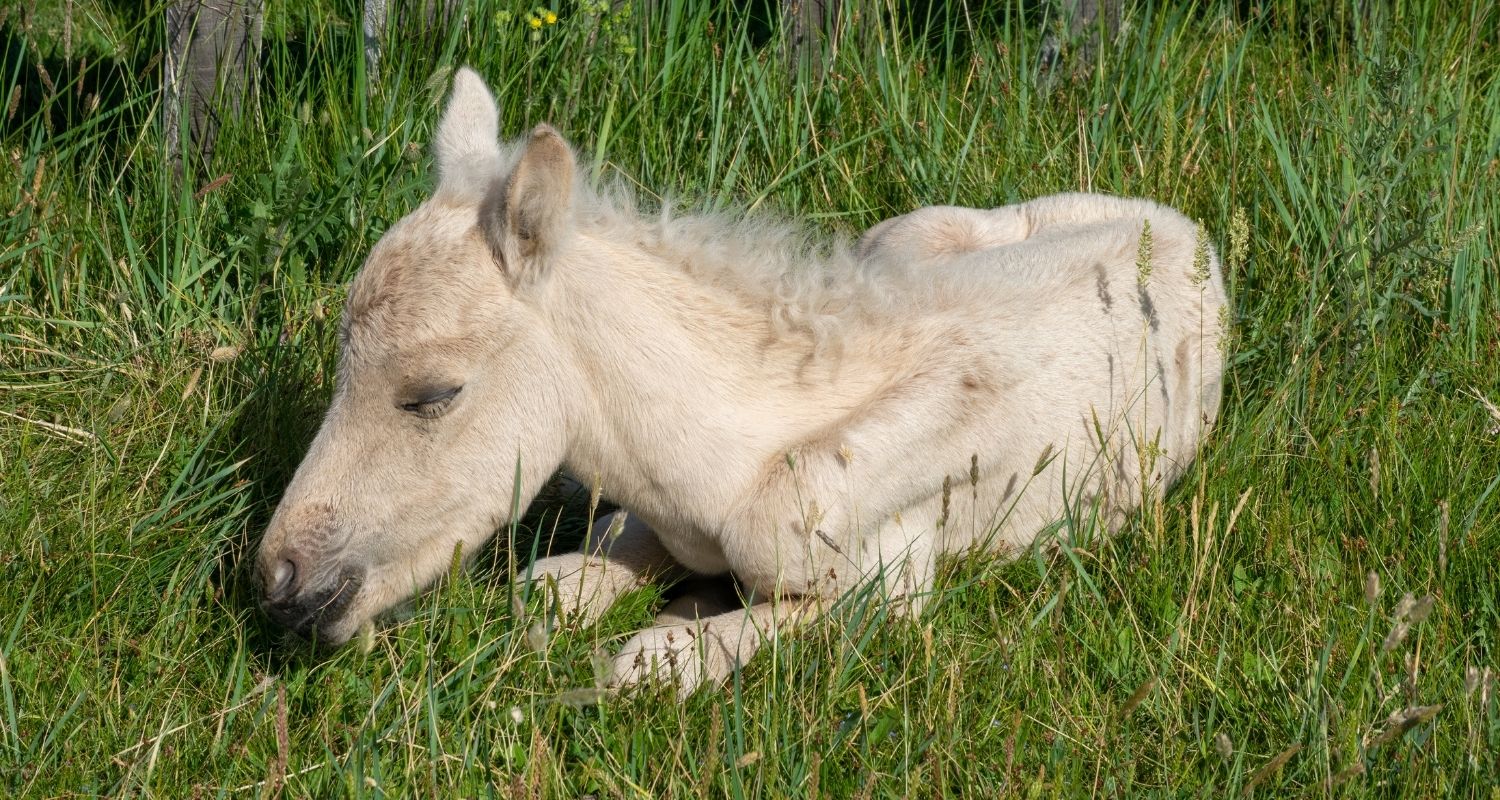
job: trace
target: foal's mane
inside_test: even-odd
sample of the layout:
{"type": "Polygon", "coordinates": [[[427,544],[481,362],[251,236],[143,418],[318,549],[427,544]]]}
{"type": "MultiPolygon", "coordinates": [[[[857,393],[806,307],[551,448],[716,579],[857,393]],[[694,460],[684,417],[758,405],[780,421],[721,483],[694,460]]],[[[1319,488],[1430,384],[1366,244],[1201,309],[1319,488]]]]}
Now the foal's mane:
{"type": "Polygon", "coordinates": [[[581,226],[596,233],[636,241],[705,284],[727,289],[765,311],[776,335],[804,334],[811,338],[816,352],[838,349],[850,326],[889,318],[901,304],[911,303],[914,286],[906,269],[879,259],[860,262],[847,235],[828,233],[772,213],[714,209],[686,210],[666,199],[655,212],[641,210],[635,192],[617,181],[596,189],[580,181],[575,193],[581,226]]]}

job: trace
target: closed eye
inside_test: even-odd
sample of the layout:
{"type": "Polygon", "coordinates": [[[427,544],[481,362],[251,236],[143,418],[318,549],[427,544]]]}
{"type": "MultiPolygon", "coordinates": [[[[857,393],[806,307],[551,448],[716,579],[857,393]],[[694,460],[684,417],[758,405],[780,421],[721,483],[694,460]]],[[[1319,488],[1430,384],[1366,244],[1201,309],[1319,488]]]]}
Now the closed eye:
{"type": "Polygon", "coordinates": [[[402,410],[425,419],[437,418],[447,412],[462,388],[461,386],[427,392],[418,399],[399,405],[402,410]]]}

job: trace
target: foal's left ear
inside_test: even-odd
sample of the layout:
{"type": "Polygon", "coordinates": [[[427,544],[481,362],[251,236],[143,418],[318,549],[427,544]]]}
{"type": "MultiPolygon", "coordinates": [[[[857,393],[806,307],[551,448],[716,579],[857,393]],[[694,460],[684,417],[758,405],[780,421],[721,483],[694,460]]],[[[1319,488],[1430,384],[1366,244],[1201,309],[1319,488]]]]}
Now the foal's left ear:
{"type": "Polygon", "coordinates": [[[572,200],[575,160],[572,150],[555,129],[543,123],[533,130],[518,162],[511,174],[491,188],[480,211],[481,225],[491,250],[514,285],[528,283],[546,272],[551,259],[564,244],[572,224],[572,200]]]}

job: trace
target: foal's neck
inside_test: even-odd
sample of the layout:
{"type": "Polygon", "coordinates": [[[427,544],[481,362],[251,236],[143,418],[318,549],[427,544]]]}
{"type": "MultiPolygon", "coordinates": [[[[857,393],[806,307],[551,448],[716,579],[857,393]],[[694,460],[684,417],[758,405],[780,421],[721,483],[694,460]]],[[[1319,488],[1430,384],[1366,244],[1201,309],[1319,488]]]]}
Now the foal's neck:
{"type": "Polygon", "coordinates": [[[672,495],[679,504],[699,500],[724,509],[769,463],[849,413],[888,380],[891,364],[878,361],[852,331],[841,349],[820,355],[810,334],[774,332],[768,307],[750,294],[711,284],[691,276],[667,255],[606,241],[585,239],[586,256],[570,259],[549,288],[549,305],[556,329],[582,373],[585,413],[576,421],[568,466],[586,480],[598,473],[615,499],[635,508],[654,499],[624,495],[672,495]]]}

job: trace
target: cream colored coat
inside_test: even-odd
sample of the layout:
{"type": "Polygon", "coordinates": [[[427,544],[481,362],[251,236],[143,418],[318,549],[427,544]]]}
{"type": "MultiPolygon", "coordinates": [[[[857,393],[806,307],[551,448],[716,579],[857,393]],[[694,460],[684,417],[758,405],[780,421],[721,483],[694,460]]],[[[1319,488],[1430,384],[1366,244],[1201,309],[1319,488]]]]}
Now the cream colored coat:
{"type": "Polygon", "coordinates": [[[642,218],[625,198],[597,193],[576,180],[575,154],[556,132],[542,125],[522,143],[501,147],[494,100],[478,75],[461,70],[434,143],[441,179],[432,198],[385,233],[351,287],[344,320],[339,380],[329,414],[271,521],[258,560],[268,612],[290,627],[335,643],[442,574],[456,547],[474,554],[510,516],[514,488],[527,503],[560,466],[601,487],[630,514],[622,529],[603,519],[585,552],[548,557],[534,565],[570,614],[589,622],[631,587],[684,574],[733,574],[746,594],[742,603],[689,594],[624,645],[614,667],[617,685],[669,677],[686,689],[728,676],[778,627],[869,581],[910,609],[930,590],[935,556],[975,548],[1015,552],[1071,510],[1112,530],[1148,494],[1169,487],[1192,460],[1218,409],[1223,362],[1216,345],[1225,296],[1217,259],[1188,218],[1151,202],[1092,195],[1060,195],[991,210],[934,207],[882,222],[851,250],[811,243],[796,227],[710,216],[642,218]],[[1140,258],[1147,222],[1149,259],[1140,258]]]}

